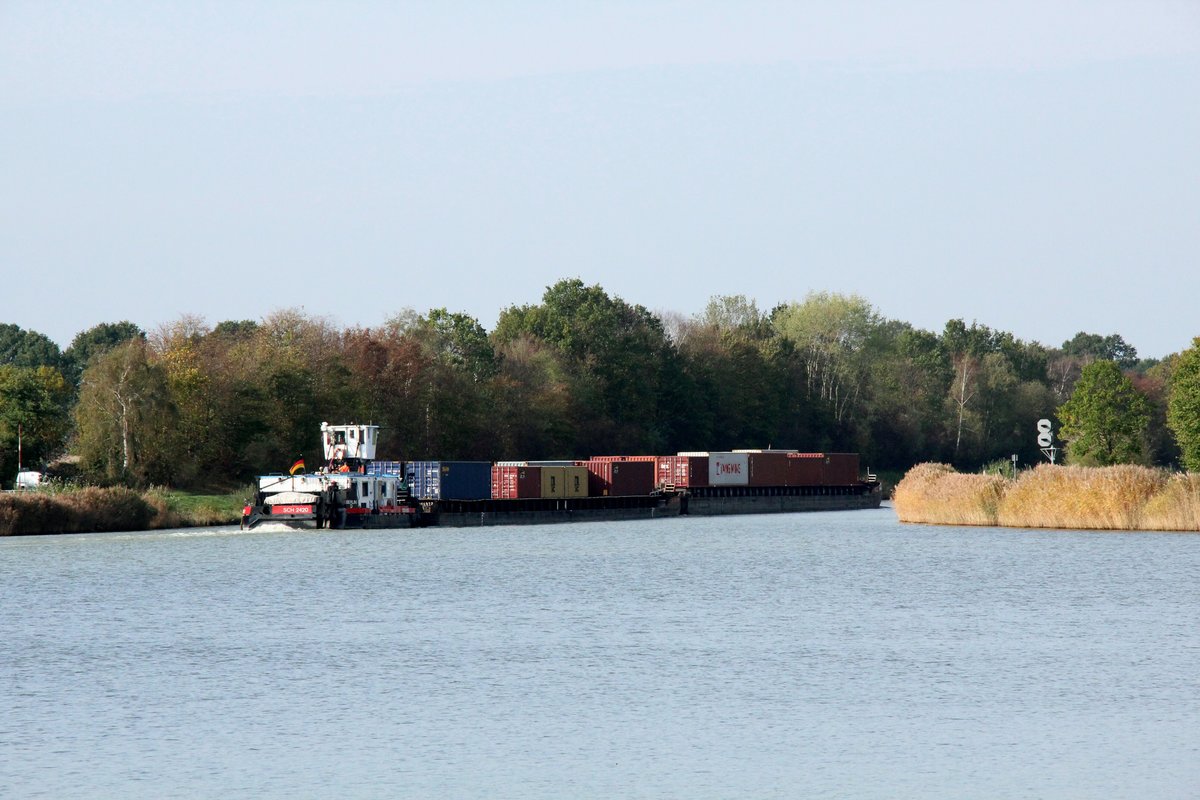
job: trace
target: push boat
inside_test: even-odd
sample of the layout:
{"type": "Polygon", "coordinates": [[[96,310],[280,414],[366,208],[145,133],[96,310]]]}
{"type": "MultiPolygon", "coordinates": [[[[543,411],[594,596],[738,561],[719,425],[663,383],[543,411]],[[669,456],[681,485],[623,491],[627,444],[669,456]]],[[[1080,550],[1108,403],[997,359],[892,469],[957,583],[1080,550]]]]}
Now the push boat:
{"type": "Polygon", "coordinates": [[[375,460],[380,427],[372,425],[333,425],[321,423],[323,466],[313,473],[263,475],[258,480],[255,498],[243,508],[242,529],[379,529],[534,524],[675,517],[879,508],[882,496],[880,482],[868,472],[865,480],[859,478],[857,454],[833,454],[842,458],[841,468],[826,467],[838,476],[830,479],[818,470],[814,477],[813,462],[830,455],[750,450],[727,453],[690,453],[658,458],[660,470],[642,492],[611,492],[607,487],[588,494],[586,483],[604,475],[611,479],[614,461],[629,465],[626,470],[655,457],[605,457],[586,462],[407,462],[375,460]],[[498,472],[515,463],[541,470],[588,465],[582,495],[548,494],[530,496],[498,495],[495,490],[498,472]],[[422,479],[430,464],[476,466],[490,471],[493,493],[455,496],[438,483],[436,466],[433,481],[422,479]],[[737,467],[753,471],[755,457],[766,461],[784,454],[809,476],[791,480],[782,475],[770,485],[753,485],[727,480],[737,467]],[[689,480],[679,468],[689,462],[701,464],[689,480]]]}

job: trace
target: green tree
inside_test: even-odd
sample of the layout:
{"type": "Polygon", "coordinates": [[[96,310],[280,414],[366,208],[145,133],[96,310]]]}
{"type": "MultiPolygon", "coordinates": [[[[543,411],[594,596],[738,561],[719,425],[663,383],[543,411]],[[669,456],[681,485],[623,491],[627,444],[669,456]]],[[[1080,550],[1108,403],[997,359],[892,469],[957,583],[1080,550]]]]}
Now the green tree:
{"type": "Polygon", "coordinates": [[[1095,360],[1109,360],[1115,362],[1121,369],[1130,369],[1136,366],[1139,361],[1136,348],[1129,344],[1118,333],[1105,336],[1083,332],[1079,332],[1071,339],[1063,343],[1061,350],[1065,355],[1079,357],[1088,362],[1095,360]]]}
{"type": "Polygon", "coordinates": [[[22,467],[40,466],[63,449],[70,424],[68,407],[72,397],[71,388],[58,370],[48,367],[29,368],[0,365],[0,479],[7,481],[16,473],[18,441],[20,439],[22,467]]]}
{"type": "Polygon", "coordinates": [[[808,393],[828,404],[835,421],[841,425],[860,404],[870,362],[870,341],[873,331],[884,322],[873,307],[861,297],[822,292],[809,294],[803,302],[784,305],[773,310],[772,321],[780,336],[792,344],[804,362],[808,393]]]}
{"type": "Polygon", "coordinates": [[[539,306],[510,307],[501,313],[494,336],[500,347],[525,335],[533,336],[559,350],[571,372],[572,407],[583,415],[574,421],[577,430],[576,453],[656,451],[666,447],[670,437],[670,426],[666,418],[676,410],[673,376],[678,374],[677,354],[659,319],[645,308],[610,296],[599,286],[585,286],[580,279],[568,279],[548,287],[539,306]]]}
{"type": "Polygon", "coordinates": [[[1179,446],[1183,463],[1189,471],[1200,471],[1200,337],[1193,339],[1193,344],[1176,359],[1171,377],[1168,404],[1168,424],[1179,446]]]}
{"type": "Polygon", "coordinates": [[[1134,386],[1114,361],[1103,360],[1093,362],[1084,368],[1069,400],[1057,409],[1062,425],[1060,433],[1067,442],[1067,458],[1070,463],[1101,466],[1123,463],[1141,463],[1145,461],[1145,435],[1151,414],[1150,402],[1134,386]]]}
{"type": "Polygon", "coordinates": [[[117,346],[135,338],[145,338],[145,333],[134,323],[127,321],[114,323],[101,323],[77,334],[63,355],[65,363],[65,372],[76,384],[92,358],[107,352],[117,346]]]}
{"type": "Polygon", "coordinates": [[[720,331],[741,331],[751,338],[766,338],[771,334],[769,317],[760,312],[755,301],[742,295],[713,296],[697,320],[701,324],[715,328],[720,331]]]}
{"type": "Polygon", "coordinates": [[[62,367],[62,354],[57,344],[41,333],[24,330],[14,324],[0,324],[0,365],[6,364],[19,367],[35,368],[41,366],[47,366],[58,368],[62,367]]]}
{"type": "Polygon", "coordinates": [[[475,382],[480,382],[495,375],[497,368],[497,358],[486,331],[476,319],[466,314],[449,312],[445,307],[430,310],[426,316],[419,318],[417,325],[423,334],[432,355],[450,366],[467,374],[475,382]]]}

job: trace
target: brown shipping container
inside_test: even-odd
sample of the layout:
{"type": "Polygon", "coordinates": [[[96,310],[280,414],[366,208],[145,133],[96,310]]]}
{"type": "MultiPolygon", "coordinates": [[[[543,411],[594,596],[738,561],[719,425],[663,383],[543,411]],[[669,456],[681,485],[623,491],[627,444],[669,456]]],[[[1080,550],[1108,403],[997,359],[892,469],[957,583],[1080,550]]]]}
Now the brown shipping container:
{"type": "Polygon", "coordinates": [[[851,485],[859,482],[859,455],[855,453],[827,453],[825,460],[825,485],[851,485]]]}
{"type": "Polygon", "coordinates": [[[678,488],[695,488],[708,486],[708,456],[663,456],[656,459],[656,486],[672,485],[678,488]]]}
{"type": "Polygon", "coordinates": [[[748,485],[758,487],[781,487],[787,485],[788,469],[788,453],[782,452],[752,452],[748,454],[748,485]]]}
{"type": "Polygon", "coordinates": [[[821,486],[825,484],[824,474],[825,454],[821,453],[797,453],[788,455],[787,472],[787,486],[821,486]]]}
{"type": "Polygon", "coordinates": [[[492,498],[500,499],[537,498],[541,496],[541,468],[525,466],[492,466],[492,498]]]}
{"type": "Polygon", "coordinates": [[[587,466],[589,474],[590,494],[594,496],[625,496],[648,495],[653,490],[655,481],[655,462],[640,460],[636,461],[590,461],[587,466]]]}

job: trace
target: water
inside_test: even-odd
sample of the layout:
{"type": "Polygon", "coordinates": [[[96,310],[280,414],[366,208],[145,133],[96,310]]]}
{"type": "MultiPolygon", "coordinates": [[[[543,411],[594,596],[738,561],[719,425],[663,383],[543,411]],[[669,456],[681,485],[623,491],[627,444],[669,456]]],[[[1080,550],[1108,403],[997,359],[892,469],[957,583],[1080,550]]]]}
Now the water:
{"type": "Polygon", "coordinates": [[[1055,532],[902,526],[884,509],[877,511],[458,530],[263,534],[221,529],[0,540],[0,797],[455,797],[902,798],[906,797],[1173,798],[1200,797],[1200,535],[1055,532]]]}

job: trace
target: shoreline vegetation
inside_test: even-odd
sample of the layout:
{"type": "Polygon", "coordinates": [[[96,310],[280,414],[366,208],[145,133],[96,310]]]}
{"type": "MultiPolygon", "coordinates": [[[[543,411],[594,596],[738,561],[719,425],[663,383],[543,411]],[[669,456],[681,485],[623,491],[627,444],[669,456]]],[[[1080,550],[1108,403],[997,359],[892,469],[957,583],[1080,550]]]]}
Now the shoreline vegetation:
{"type": "Polygon", "coordinates": [[[155,530],[173,528],[238,524],[246,497],[242,492],[225,495],[195,495],[158,489],[139,491],[122,487],[86,487],[55,490],[36,490],[0,493],[0,536],[9,536],[155,530]]]}
{"type": "Polygon", "coordinates": [[[893,492],[893,506],[901,522],[949,525],[1130,531],[1200,531],[1200,473],[1179,473],[1133,465],[1101,467],[1042,465],[1019,473],[1015,479],[994,474],[963,474],[946,464],[926,463],[911,468],[893,492]]]}

